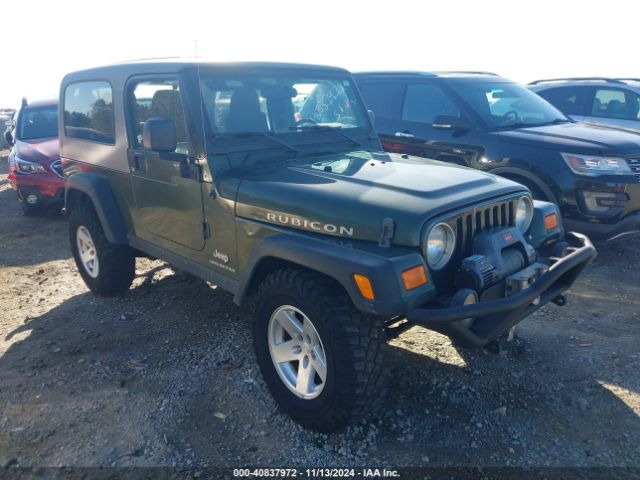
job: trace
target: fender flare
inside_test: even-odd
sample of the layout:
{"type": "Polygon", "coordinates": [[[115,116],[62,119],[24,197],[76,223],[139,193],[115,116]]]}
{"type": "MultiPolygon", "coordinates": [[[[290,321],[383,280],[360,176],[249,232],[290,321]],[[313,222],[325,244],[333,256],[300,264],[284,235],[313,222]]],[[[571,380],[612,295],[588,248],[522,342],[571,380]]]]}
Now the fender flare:
{"type": "Polygon", "coordinates": [[[261,266],[266,261],[284,262],[316,271],[329,277],[341,285],[350,297],[355,306],[361,311],[381,315],[394,315],[406,309],[399,283],[391,280],[398,277],[393,264],[390,260],[347,247],[316,239],[297,235],[277,234],[262,239],[253,249],[252,254],[246,266],[233,300],[239,305],[250,292],[257,277],[261,277],[261,266]],[[362,297],[353,278],[356,273],[365,275],[371,280],[376,298],[373,302],[362,297]]]}
{"type": "Polygon", "coordinates": [[[74,196],[74,192],[80,192],[88,196],[98,216],[101,225],[108,241],[115,244],[128,244],[127,231],[119,207],[108,180],[102,176],[91,173],[75,173],[66,179],[65,192],[65,206],[68,213],[73,209],[74,196]]]}
{"type": "Polygon", "coordinates": [[[496,175],[508,177],[509,174],[521,177],[525,179],[541,190],[541,191],[551,203],[557,203],[557,199],[556,196],[550,188],[536,175],[527,170],[514,167],[499,167],[489,170],[488,172],[496,175]]]}

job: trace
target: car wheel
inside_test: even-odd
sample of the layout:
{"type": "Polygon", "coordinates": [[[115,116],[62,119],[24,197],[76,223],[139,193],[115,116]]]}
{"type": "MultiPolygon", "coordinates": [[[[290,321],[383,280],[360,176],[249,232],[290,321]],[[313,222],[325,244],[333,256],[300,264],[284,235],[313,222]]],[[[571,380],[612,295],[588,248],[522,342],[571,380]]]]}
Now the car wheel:
{"type": "Polygon", "coordinates": [[[119,245],[113,244],[108,241],[92,206],[86,202],[82,202],[74,207],[69,216],[69,231],[71,248],[76,264],[81,276],[88,287],[92,292],[102,296],[113,296],[123,294],[127,292],[133,280],[135,272],[135,257],[131,248],[125,245],[119,245]]]}
{"type": "Polygon", "coordinates": [[[372,412],[374,407],[383,400],[386,387],[387,370],[383,357],[387,346],[381,318],[364,315],[357,311],[344,291],[324,276],[300,269],[283,269],[269,273],[259,287],[255,299],[254,344],[260,369],[274,398],[284,411],[303,426],[325,432],[334,431],[350,421],[359,419],[372,412]]]}

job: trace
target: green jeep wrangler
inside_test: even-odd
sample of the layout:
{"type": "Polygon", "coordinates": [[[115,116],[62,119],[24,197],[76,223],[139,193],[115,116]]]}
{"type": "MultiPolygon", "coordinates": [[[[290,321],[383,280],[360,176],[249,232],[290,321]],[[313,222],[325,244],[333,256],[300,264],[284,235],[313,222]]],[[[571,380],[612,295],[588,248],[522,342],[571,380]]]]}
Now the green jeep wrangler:
{"type": "Polygon", "coordinates": [[[60,148],[66,180],[66,210],[69,214],[71,247],[79,270],[90,291],[106,296],[125,294],[133,281],[136,256],[156,257],[232,292],[237,304],[250,299],[255,311],[253,330],[256,356],[267,385],[280,406],[300,424],[328,432],[367,412],[384,395],[386,340],[417,324],[444,333],[460,346],[484,346],[495,341],[517,323],[548,302],[564,305],[564,294],[596,252],[585,235],[564,233],[556,205],[534,201],[525,187],[506,179],[450,164],[384,153],[351,74],[339,68],[285,64],[213,64],[200,62],[150,61],[115,65],[73,73],[63,79],[60,96],[60,148]]]}

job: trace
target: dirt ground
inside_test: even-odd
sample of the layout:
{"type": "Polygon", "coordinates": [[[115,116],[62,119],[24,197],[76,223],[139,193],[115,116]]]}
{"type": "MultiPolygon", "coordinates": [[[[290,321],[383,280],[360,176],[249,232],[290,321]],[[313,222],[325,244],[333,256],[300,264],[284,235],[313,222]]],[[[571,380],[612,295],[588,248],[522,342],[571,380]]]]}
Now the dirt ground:
{"type": "Polygon", "coordinates": [[[547,306],[519,326],[519,346],[499,355],[481,351],[456,351],[446,337],[416,327],[392,342],[389,359],[394,373],[385,415],[329,436],[303,430],[278,410],[259,374],[253,355],[248,312],[233,305],[230,295],[156,261],[138,260],[136,283],[125,298],[103,299],[91,294],[80,279],[69,251],[65,217],[24,218],[6,178],[6,160],[2,157],[0,175],[0,466],[184,466],[189,468],[263,466],[429,465],[518,466],[640,466],[640,251],[637,240],[600,249],[598,258],[574,288],[566,307],[547,306]]]}

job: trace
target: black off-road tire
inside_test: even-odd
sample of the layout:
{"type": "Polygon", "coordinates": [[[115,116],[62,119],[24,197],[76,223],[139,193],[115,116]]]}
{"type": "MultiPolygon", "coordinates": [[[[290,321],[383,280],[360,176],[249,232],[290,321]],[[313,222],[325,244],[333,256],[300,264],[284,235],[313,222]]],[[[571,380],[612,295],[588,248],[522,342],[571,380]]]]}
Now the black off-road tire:
{"type": "Polygon", "coordinates": [[[129,246],[110,243],[107,239],[93,206],[84,200],[73,208],[69,216],[69,232],[71,249],[79,272],[87,286],[92,292],[98,295],[108,297],[122,295],[126,293],[131,285],[135,274],[135,256],[133,251],[129,246]],[[88,273],[80,258],[76,237],[78,230],[81,226],[85,227],[89,232],[95,245],[99,266],[98,276],[94,278],[88,273]]]}
{"type": "Polygon", "coordinates": [[[372,415],[384,400],[389,372],[384,357],[388,348],[381,318],[365,315],[358,311],[342,288],[331,280],[319,274],[302,269],[287,268],[274,271],[267,275],[259,287],[254,298],[255,317],[253,326],[254,344],[258,362],[264,378],[275,400],[288,415],[305,427],[324,432],[331,432],[339,429],[349,422],[354,422],[372,415]],[[302,399],[291,392],[278,375],[269,351],[268,326],[272,314],[282,305],[290,305],[302,311],[312,321],[323,344],[327,361],[327,376],[325,386],[318,397],[311,399],[302,399]]]}

